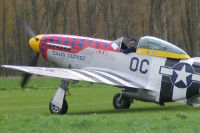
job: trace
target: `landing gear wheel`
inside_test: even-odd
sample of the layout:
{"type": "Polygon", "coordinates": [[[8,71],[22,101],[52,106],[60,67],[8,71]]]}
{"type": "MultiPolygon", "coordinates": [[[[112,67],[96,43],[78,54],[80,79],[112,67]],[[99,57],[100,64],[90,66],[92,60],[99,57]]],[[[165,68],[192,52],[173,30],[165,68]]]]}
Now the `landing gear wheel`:
{"type": "Polygon", "coordinates": [[[68,110],[68,104],[66,100],[64,98],[63,103],[63,104],[61,109],[55,105],[51,103],[53,102],[50,102],[53,100],[50,101],[49,105],[49,109],[52,114],[66,114],[68,110]]]}
{"type": "Polygon", "coordinates": [[[113,105],[115,109],[126,109],[130,108],[131,103],[130,99],[126,96],[122,95],[122,97],[121,94],[122,93],[117,93],[113,98],[113,105]],[[120,95],[121,97],[121,98],[120,100],[120,95]]]}

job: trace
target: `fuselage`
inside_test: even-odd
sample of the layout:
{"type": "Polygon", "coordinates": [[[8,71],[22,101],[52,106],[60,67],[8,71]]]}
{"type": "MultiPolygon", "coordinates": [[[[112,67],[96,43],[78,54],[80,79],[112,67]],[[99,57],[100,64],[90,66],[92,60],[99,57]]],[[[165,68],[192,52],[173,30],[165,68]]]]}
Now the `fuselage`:
{"type": "MultiPolygon", "coordinates": [[[[182,60],[178,59],[172,59],[163,57],[159,57],[139,54],[134,52],[127,54],[122,53],[119,49],[114,49],[111,46],[111,41],[107,40],[76,36],[68,35],[48,34],[46,35],[42,35],[39,46],[39,50],[44,59],[48,61],[52,62],[64,68],[73,69],[103,69],[104,71],[117,72],[125,77],[134,83],[138,83],[141,89],[147,90],[149,89],[155,91],[147,91],[148,95],[153,95],[150,101],[157,102],[164,102],[175,101],[199,95],[200,79],[199,77],[200,69],[199,59],[195,58],[191,58],[182,60]]],[[[145,91],[139,95],[144,95],[145,100],[145,91]]]]}

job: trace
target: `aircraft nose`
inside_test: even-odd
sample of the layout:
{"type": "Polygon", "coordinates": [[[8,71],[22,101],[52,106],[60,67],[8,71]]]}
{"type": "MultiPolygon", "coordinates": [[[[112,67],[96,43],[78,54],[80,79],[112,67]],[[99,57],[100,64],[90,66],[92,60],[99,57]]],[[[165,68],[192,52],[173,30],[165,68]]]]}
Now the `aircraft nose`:
{"type": "Polygon", "coordinates": [[[39,36],[32,37],[29,41],[29,46],[36,52],[40,52],[40,51],[39,47],[42,36],[43,35],[37,35],[39,36]]]}

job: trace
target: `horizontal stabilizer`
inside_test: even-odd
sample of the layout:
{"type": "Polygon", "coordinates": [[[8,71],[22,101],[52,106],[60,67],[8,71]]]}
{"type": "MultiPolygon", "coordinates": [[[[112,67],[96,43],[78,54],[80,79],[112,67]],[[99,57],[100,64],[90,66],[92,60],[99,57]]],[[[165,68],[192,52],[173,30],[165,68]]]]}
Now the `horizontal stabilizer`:
{"type": "Polygon", "coordinates": [[[199,103],[198,97],[194,97],[190,98],[182,100],[176,101],[177,102],[186,104],[191,106],[198,107],[200,106],[200,101],[199,103]]]}

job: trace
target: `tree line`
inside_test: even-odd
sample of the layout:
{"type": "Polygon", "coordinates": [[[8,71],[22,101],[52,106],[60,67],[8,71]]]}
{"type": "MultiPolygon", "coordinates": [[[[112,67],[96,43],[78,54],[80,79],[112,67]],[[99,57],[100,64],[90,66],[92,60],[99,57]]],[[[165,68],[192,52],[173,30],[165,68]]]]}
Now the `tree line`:
{"type": "MultiPolygon", "coordinates": [[[[200,34],[198,34],[200,30],[200,0],[52,0],[0,0],[0,64],[4,64],[27,65],[33,56],[34,54],[28,44],[29,37],[18,24],[18,20],[22,18],[27,22],[36,34],[44,34],[48,28],[48,33],[71,34],[76,35],[87,36],[112,40],[116,39],[122,36],[128,36],[126,37],[136,36],[139,41],[140,36],[149,35],[158,37],[173,43],[182,48],[191,56],[199,56],[199,46],[200,34]]],[[[16,72],[0,68],[0,76],[14,75],[16,72]]],[[[42,59],[40,59],[39,65],[52,65],[47,63],[42,59]]]]}

